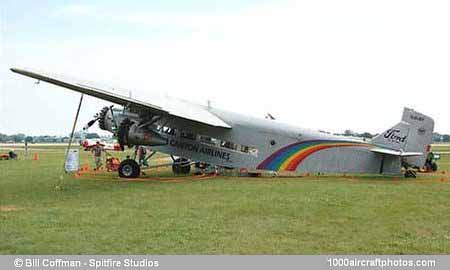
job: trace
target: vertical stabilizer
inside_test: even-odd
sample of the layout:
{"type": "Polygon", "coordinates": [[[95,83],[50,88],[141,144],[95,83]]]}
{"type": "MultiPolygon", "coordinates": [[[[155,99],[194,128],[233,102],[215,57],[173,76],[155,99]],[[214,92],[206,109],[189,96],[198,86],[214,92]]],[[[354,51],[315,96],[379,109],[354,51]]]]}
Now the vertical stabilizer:
{"type": "Polygon", "coordinates": [[[434,120],[430,117],[415,111],[413,109],[405,108],[403,112],[402,120],[396,125],[380,134],[372,139],[372,144],[381,147],[404,152],[413,152],[422,153],[422,156],[406,157],[403,159],[409,164],[413,166],[421,167],[424,165],[429,147],[432,141],[432,137],[434,126],[434,120]]]}
{"type": "Polygon", "coordinates": [[[421,152],[424,154],[422,156],[412,157],[408,157],[404,160],[411,165],[415,166],[420,167],[424,166],[427,155],[430,148],[430,144],[432,143],[432,139],[434,127],[434,120],[430,117],[418,112],[413,110],[414,109],[405,108],[403,113],[402,120],[410,124],[410,132],[407,145],[405,149],[403,149],[407,152],[421,152]]]}

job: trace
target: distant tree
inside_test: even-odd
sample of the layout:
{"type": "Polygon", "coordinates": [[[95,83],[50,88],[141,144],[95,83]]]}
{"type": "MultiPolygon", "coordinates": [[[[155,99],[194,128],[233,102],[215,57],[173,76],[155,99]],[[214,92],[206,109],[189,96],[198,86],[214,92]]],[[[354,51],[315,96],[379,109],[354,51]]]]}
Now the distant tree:
{"type": "Polygon", "coordinates": [[[86,136],[87,139],[93,139],[100,138],[100,136],[96,133],[87,133],[86,136]]]}
{"type": "Polygon", "coordinates": [[[8,141],[8,135],[0,133],[0,142],[4,142],[8,141]]]}
{"type": "Polygon", "coordinates": [[[368,132],[364,132],[364,133],[358,135],[361,137],[370,139],[374,136],[372,134],[368,132]]]}
{"type": "Polygon", "coordinates": [[[33,137],[29,136],[28,135],[25,139],[25,142],[32,143],[33,143],[33,137]]]}
{"type": "Polygon", "coordinates": [[[445,142],[450,142],[450,135],[446,134],[442,136],[442,141],[445,142]]]}
{"type": "MultiPolygon", "coordinates": [[[[75,131],[73,136],[75,140],[76,139],[80,139],[81,137],[81,132],[77,131],[75,131]]],[[[70,133],[68,136],[70,137],[70,133]]]]}
{"type": "Polygon", "coordinates": [[[25,134],[20,133],[18,134],[14,134],[10,136],[10,139],[15,142],[21,142],[25,140],[26,136],[25,134]]]}
{"type": "Polygon", "coordinates": [[[442,135],[438,133],[434,132],[432,138],[433,142],[441,142],[442,139],[442,135]]]}
{"type": "Polygon", "coordinates": [[[345,136],[353,136],[354,134],[355,133],[351,130],[345,130],[344,133],[345,136]]]}

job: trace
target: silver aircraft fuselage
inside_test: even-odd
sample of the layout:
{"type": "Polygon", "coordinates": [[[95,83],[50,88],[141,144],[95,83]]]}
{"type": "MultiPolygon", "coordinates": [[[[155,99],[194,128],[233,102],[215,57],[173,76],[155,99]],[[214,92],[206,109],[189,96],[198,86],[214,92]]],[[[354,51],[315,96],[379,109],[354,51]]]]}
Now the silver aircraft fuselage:
{"type": "Polygon", "coordinates": [[[230,125],[232,129],[214,128],[198,123],[194,123],[179,118],[170,122],[171,126],[182,129],[189,126],[187,131],[195,136],[184,136],[180,131],[173,135],[163,134],[168,138],[167,145],[153,146],[151,149],[172,155],[186,157],[193,160],[224,167],[237,168],[243,168],[251,170],[292,171],[301,173],[308,172],[350,172],[379,173],[383,162],[382,173],[400,173],[400,163],[398,159],[386,157],[383,161],[383,155],[369,151],[372,145],[361,140],[314,131],[280,123],[276,121],[251,117],[214,108],[208,108],[209,111],[230,125]],[[206,136],[215,140],[202,141],[201,136],[206,136]]]}

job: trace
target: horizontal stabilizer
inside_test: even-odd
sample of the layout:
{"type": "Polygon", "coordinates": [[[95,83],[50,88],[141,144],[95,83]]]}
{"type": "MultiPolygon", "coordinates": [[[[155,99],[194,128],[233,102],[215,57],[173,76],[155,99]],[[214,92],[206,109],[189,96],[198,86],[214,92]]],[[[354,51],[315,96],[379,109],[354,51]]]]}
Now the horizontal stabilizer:
{"type": "Polygon", "coordinates": [[[373,152],[389,155],[395,156],[406,157],[417,156],[421,156],[424,154],[420,152],[406,152],[394,150],[382,148],[371,148],[373,149],[369,149],[373,152]]]}

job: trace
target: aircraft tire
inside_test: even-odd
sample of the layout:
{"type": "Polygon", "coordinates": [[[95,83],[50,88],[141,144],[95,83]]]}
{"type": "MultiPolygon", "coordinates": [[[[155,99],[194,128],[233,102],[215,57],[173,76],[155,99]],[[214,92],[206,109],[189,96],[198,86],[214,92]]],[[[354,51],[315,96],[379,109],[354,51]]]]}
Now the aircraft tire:
{"type": "Polygon", "coordinates": [[[172,166],[172,170],[174,174],[189,174],[191,169],[191,168],[190,164],[188,160],[184,158],[179,158],[175,160],[173,165],[172,166]]]}
{"type": "Polygon", "coordinates": [[[134,160],[130,159],[126,159],[121,162],[118,169],[119,177],[124,178],[135,178],[139,177],[140,173],[140,167],[138,163],[134,160]]]}

